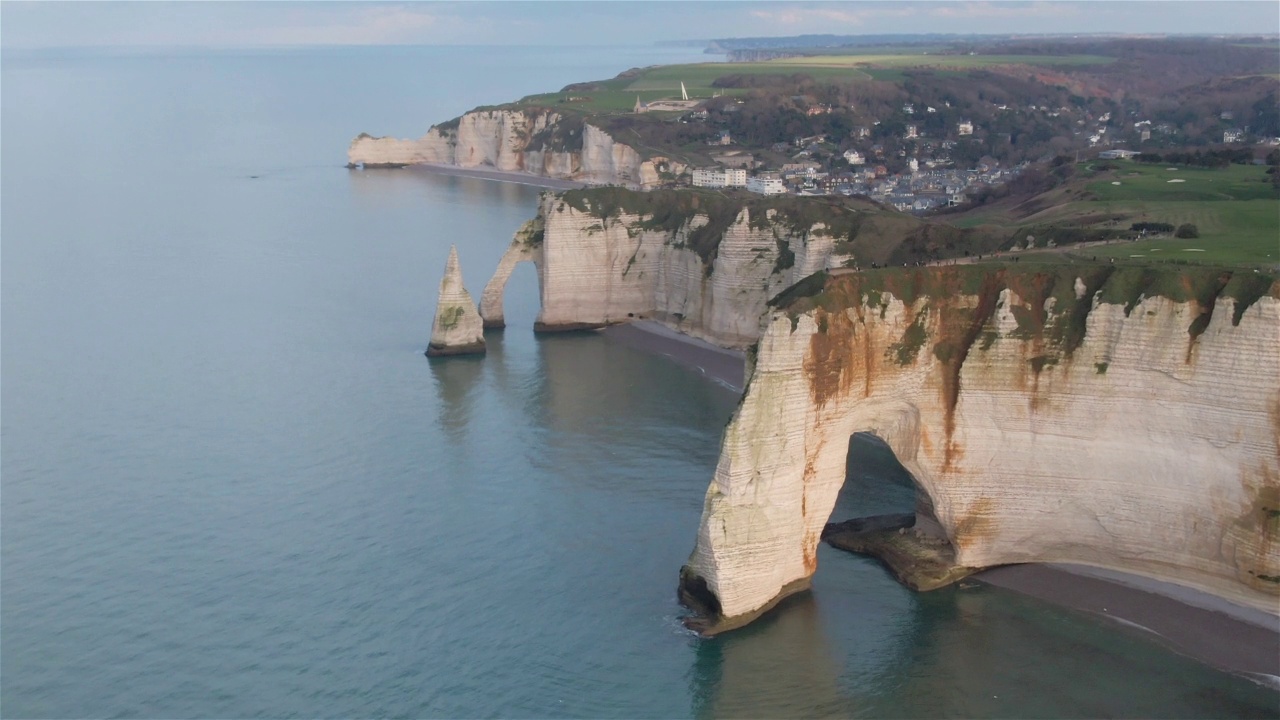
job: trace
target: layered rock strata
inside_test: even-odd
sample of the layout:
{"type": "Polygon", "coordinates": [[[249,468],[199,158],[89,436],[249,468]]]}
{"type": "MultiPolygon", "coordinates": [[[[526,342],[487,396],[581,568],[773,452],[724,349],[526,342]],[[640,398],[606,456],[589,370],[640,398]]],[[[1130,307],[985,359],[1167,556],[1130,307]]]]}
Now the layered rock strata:
{"type": "Polygon", "coordinates": [[[763,204],[729,203],[712,211],[663,203],[698,202],[675,194],[596,190],[543,195],[537,217],[519,231],[482,296],[481,312],[488,327],[502,326],[502,290],[514,266],[523,260],[536,263],[542,304],[536,327],[540,331],[572,330],[599,327],[636,318],[654,319],[689,335],[726,347],[747,347],[759,338],[767,300],[798,280],[843,259],[832,250],[839,237],[822,222],[795,224],[763,204]],[[638,196],[646,201],[629,206],[638,196]]]}
{"type": "Polygon", "coordinates": [[[483,333],[482,319],[464,286],[455,245],[451,247],[444,276],[440,284],[438,301],[429,344],[426,353],[428,357],[471,354],[483,354],[486,348],[483,333]]]}
{"type": "Polygon", "coordinates": [[[917,483],[921,518],[938,527],[955,551],[955,565],[974,568],[1022,562],[1073,562],[1175,582],[1274,613],[1280,597],[1280,286],[1267,274],[1201,269],[1155,269],[1060,265],[995,267],[975,265],[812,277],[781,296],[762,336],[748,389],[726,432],[692,555],[681,573],[681,596],[702,614],[700,629],[711,633],[747,623],[789,593],[805,588],[817,567],[817,545],[845,477],[850,435],[867,430],[885,440],[917,483]]]}
{"type": "Polygon", "coordinates": [[[616,141],[609,134],[591,124],[544,109],[500,109],[472,111],[452,121],[434,126],[422,137],[416,140],[358,135],[348,148],[348,167],[380,168],[427,164],[453,165],[462,168],[483,168],[598,184],[621,185],[638,189],[654,187],[659,183],[659,167],[665,164],[678,174],[684,166],[663,158],[644,158],[631,146],[616,141]]]}

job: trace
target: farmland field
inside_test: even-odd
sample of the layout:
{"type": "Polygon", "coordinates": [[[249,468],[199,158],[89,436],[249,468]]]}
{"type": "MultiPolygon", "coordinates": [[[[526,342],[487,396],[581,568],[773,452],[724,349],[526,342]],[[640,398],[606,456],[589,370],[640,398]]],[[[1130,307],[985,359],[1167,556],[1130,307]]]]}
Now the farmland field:
{"type": "Polygon", "coordinates": [[[956,72],[1002,65],[1079,66],[1113,63],[1113,58],[1090,55],[1042,56],[1034,55],[941,55],[923,54],[919,51],[897,53],[881,51],[867,54],[834,54],[741,63],[703,63],[661,66],[643,69],[633,75],[596,82],[592,89],[538,94],[521,99],[520,104],[559,105],[586,113],[615,113],[631,111],[637,96],[644,102],[679,96],[681,81],[692,99],[709,98],[715,93],[736,94],[746,90],[714,88],[712,83],[718,78],[736,74],[751,75],[807,75],[818,81],[900,80],[904,70],[916,67],[926,67],[945,72],[956,72]]]}

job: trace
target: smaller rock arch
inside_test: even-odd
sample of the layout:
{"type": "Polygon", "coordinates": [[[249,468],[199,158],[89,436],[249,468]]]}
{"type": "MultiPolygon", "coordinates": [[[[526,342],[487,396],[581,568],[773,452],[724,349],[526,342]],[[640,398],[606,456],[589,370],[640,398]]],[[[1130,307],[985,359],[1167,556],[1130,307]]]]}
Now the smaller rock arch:
{"type": "Polygon", "coordinates": [[[519,262],[532,262],[537,270],[540,289],[542,284],[543,254],[542,250],[543,234],[543,221],[540,213],[538,217],[525,223],[515,234],[509,247],[500,260],[494,274],[486,285],[482,293],[479,311],[482,318],[484,329],[500,329],[505,327],[504,310],[504,296],[506,285],[519,262]]]}

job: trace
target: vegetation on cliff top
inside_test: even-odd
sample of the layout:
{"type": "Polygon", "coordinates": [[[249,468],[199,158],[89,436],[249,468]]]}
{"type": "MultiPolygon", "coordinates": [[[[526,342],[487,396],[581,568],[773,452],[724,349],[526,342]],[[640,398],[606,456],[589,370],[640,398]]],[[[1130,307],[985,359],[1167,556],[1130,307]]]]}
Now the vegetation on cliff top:
{"type": "Polygon", "coordinates": [[[1009,288],[1024,299],[1054,300],[1055,313],[1077,301],[1075,279],[1083,280],[1087,298],[1096,295],[1099,303],[1123,305],[1130,312],[1143,297],[1162,297],[1178,302],[1205,302],[1210,294],[1239,301],[1239,314],[1259,299],[1270,294],[1280,299],[1280,274],[1226,267],[1198,266],[1148,266],[1058,262],[994,262],[947,266],[879,269],[835,274],[818,273],[779,294],[771,304],[795,315],[821,306],[830,311],[862,303],[864,297],[878,298],[886,292],[910,305],[923,298],[946,299],[961,295],[976,295],[988,277],[998,278],[1002,288],[1009,288]],[[1216,288],[1211,294],[1206,287],[1216,288]]]}
{"type": "Polygon", "coordinates": [[[840,168],[839,153],[863,142],[884,147],[882,162],[894,173],[902,170],[920,144],[903,138],[906,125],[916,125],[922,138],[958,140],[941,155],[967,168],[989,156],[1007,165],[1087,147],[1078,123],[1103,118],[1109,136],[1138,143],[1138,131],[1130,120],[1143,118],[1159,129],[1142,146],[1147,150],[1216,143],[1232,122],[1260,138],[1280,134],[1280,114],[1275,111],[1277,63],[1273,46],[1239,44],[1226,39],[1097,39],[1086,42],[990,38],[979,44],[964,41],[872,47],[835,48],[754,62],[705,63],[634,68],[609,79],[570,84],[557,92],[538,94],[486,109],[552,109],[565,119],[587,120],[648,157],[662,156],[693,165],[713,164],[723,148],[711,144],[722,130],[768,165],[786,162],[786,153],[771,146],[820,135],[827,139],[822,155],[840,168]],[[634,103],[680,98],[682,85],[707,114],[692,119],[678,103],[637,115],[634,103]],[[972,121],[975,129],[962,138],[953,135],[960,120],[972,121]],[[851,135],[856,127],[867,127],[869,137],[851,135]]]}
{"type": "MultiPolygon", "coordinates": [[[[564,205],[605,220],[626,214],[640,217],[635,229],[661,230],[674,234],[702,215],[706,223],[689,232],[685,241],[708,264],[714,260],[724,234],[744,208],[748,210],[751,229],[777,228],[792,236],[812,231],[836,239],[835,252],[852,256],[858,264],[913,264],[935,259],[962,256],[965,252],[988,253],[1014,241],[1005,231],[994,232],[988,227],[958,228],[940,223],[932,223],[892,210],[866,198],[776,196],[765,196],[742,191],[697,189],[634,191],[614,187],[568,190],[559,196],[564,205]]],[[[784,256],[777,266],[781,270],[790,265],[784,256]]],[[[779,247],[782,256],[793,250],[779,247]]]]}
{"type": "MultiPolygon", "coordinates": [[[[828,313],[859,306],[882,306],[884,294],[891,294],[918,312],[957,310],[956,303],[961,296],[983,297],[1009,288],[1020,303],[1009,308],[1018,326],[1010,335],[1022,340],[1042,339],[1052,353],[1043,356],[1040,367],[1056,363],[1059,357],[1070,357],[1084,340],[1088,316],[1097,304],[1121,305],[1127,316],[1144,298],[1163,297],[1178,303],[1194,302],[1200,311],[1187,328],[1191,343],[1207,328],[1218,299],[1233,299],[1232,325],[1238,325],[1247,309],[1264,296],[1280,297],[1280,283],[1276,274],[1220,267],[1178,267],[1130,266],[1095,263],[991,263],[906,269],[892,268],[837,275],[817,274],[780,293],[771,303],[793,317],[820,308],[828,313]]],[[[996,309],[991,303],[979,302],[987,316],[977,317],[978,311],[960,304],[960,313],[974,316],[968,325],[981,331],[996,309]]],[[[936,338],[935,355],[944,361],[957,350],[946,346],[952,341],[936,338]]],[[[903,347],[921,345],[919,338],[903,336],[903,347]]],[[[914,352],[901,357],[914,361],[914,352]]],[[[978,338],[976,329],[968,344],[978,338]]]]}

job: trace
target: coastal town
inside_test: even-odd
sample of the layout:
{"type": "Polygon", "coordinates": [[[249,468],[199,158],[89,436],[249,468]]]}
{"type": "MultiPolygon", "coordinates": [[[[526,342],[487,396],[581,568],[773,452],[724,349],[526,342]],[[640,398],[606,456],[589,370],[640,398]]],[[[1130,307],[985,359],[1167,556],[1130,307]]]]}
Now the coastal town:
{"type": "MultiPolygon", "coordinates": [[[[984,189],[1007,183],[1035,163],[1049,163],[1055,156],[1051,153],[1013,163],[1003,163],[994,157],[984,155],[968,166],[956,162],[964,156],[963,146],[997,131],[964,117],[947,126],[932,125],[940,131],[926,136],[922,123],[901,122],[921,112],[928,118],[940,112],[934,106],[905,103],[889,122],[900,128],[893,138],[880,131],[881,120],[854,127],[844,138],[821,133],[771,145],[767,154],[738,144],[728,130],[715,131],[707,144],[717,147],[710,155],[716,164],[690,168],[668,180],[667,187],[736,188],[763,195],[828,196],[865,196],[904,212],[922,214],[939,208],[959,206],[984,189]]],[[[1097,114],[1065,106],[1053,109],[1032,104],[1022,109],[993,102],[995,112],[1007,114],[1040,114],[1049,118],[1074,117],[1072,134],[1060,147],[1074,152],[1075,159],[1126,160],[1143,154],[1128,147],[1160,147],[1162,139],[1176,136],[1180,130],[1171,125],[1144,119],[1113,123],[1113,112],[1097,114]]],[[[683,101],[636,102],[634,113],[689,110],[674,122],[706,125],[714,114],[685,94],[683,101]]],[[[1280,137],[1256,137],[1235,126],[1222,129],[1222,147],[1280,146],[1280,137]]],[[[839,110],[798,95],[791,99],[808,118],[839,110]]],[[[722,101],[713,97],[722,112],[735,112],[743,100],[722,101]]],[[[1235,118],[1232,110],[1222,110],[1217,117],[1225,126],[1235,118]]],[[[1005,133],[1004,142],[1012,142],[1009,133],[1005,133]]]]}

